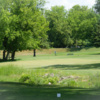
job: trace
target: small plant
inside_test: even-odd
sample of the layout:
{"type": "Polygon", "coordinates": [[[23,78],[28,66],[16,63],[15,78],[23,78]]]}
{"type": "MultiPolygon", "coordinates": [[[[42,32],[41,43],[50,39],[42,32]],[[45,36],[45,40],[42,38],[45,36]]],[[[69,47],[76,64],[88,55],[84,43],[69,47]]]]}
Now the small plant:
{"type": "Polygon", "coordinates": [[[19,82],[26,82],[27,81],[28,82],[30,78],[28,74],[22,74],[19,80],[19,82]]]}
{"type": "Polygon", "coordinates": [[[51,77],[49,78],[48,79],[48,84],[50,82],[52,84],[57,84],[59,80],[59,78],[57,77],[51,77]]]}
{"type": "Polygon", "coordinates": [[[73,79],[65,79],[67,80],[63,80],[61,83],[60,81],[60,85],[65,85],[69,87],[76,87],[77,86],[77,82],[73,79]]]}
{"type": "Polygon", "coordinates": [[[76,81],[74,80],[69,80],[68,82],[68,86],[71,87],[76,87],[77,85],[76,81]]]}

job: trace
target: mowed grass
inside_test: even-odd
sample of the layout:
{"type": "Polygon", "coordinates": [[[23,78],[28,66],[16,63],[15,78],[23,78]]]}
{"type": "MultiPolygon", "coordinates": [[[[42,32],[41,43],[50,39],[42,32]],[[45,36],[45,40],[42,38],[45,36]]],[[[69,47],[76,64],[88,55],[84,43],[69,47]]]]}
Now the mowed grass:
{"type": "Polygon", "coordinates": [[[17,61],[9,62],[4,62],[0,63],[0,65],[10,65],[8,64],[16,65],[21,67],[28,68],[43,67],[51,65],[59,65],[57,64],[63,65],[74,64],[72,65],[80,64],[78,65],[85,64],[90,64],[99,63],[100,61],[100,48],[92,48],[88,49],[90,48],[81,49],[77,51],[72,51],[74,50],[69,51],[69,50],[65,48],[66,49],[53,49],[41,50],[37,50],[37,56],[35,57],[33,57],[33,51],[28,51],[18,52],[17,51],[15,60],[17,61]],[[55,52],[56,50],[56,57],[55,55],[54,51],[55,52]],[[74,55],[71,55],[72,54],[74,55]]]}
{"type": "Polygon", "coordinates": [[[33,86],[29,86],[21,84],[13,83],[1,83],[0,86],[0,100],[100,100],[100,89],[91,89],[73,88],[63,87],[51,86],[53,87],[47,86],[37,86],[39,87],[33,86]],[[61,98],[57,98],[57,93],[61,93],[61,98]]]}
{"type": "Polygon", "coordinates": [[[100,98],[100,79],[99,81],[100,75],[100,48],[88,48],[77,51],[73,51],[69,52],[68,50],[64,49],[55,49],[49,50],[37,51],[37,57],[33,57],[32,55],[32,51],[18,52],[16,57],[16,61],[10,62],[12,61],[6,62],[1,62],[0,65],[0,100],[82,100],[99,100],[100,98]],[[61,93],[62,94],[61,98],[57,98],[57,93],[61,93]],[[57,51],[57,55],[55,57],[54,51],[56,50],[57,51]],[[28,79],[23,81],[23,77],[28,79]]]}

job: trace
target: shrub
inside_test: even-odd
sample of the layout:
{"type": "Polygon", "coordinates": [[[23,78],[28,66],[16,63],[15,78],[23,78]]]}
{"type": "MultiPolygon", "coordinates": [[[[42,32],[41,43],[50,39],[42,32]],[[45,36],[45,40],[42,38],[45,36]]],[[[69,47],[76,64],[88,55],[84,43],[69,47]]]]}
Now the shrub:
{"type": "Polygon", "coordinates": [[[52,84],[57,84],[59,80],[59,78],[57,77],[51,77],[49,78],[48,79],[48,84],[50,82],[52,84]]]}
{"type": "Polygon", "coordinates": [[[30,78],[28,74],[22,74],[19,80],[19,82],[27,82],[31,79],[30,78]]]}

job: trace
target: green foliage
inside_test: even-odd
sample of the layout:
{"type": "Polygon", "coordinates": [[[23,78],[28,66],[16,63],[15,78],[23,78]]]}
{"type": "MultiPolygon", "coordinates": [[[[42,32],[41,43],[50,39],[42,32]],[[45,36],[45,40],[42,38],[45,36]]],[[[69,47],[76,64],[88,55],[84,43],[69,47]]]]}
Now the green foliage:
{"type": "Polygon", "coordinates": [[[36,73],[36,72],[30,75],[28,74],[25,74],[25,73],[20,76],[19,82],[31,84],[36,85],[43,85],[43,84],[50,85],[57,84],[59,80],[59,78],[55,76],[53,76],[53,77],[49,75],[50,76],[47,76],[43,75],[42,78],[39,74],[39,72],[36,73]],[[49,83],[50,83],[51,84],[49,84],[49,83]]]}
{"type": "Polygon", "coordinates": [[[64,47],[68,46],[71,42],[69,41],[71,41],[70,37],[71,31],[69,26],[67,22],[67,12],[63,6],[59,7],[60,6],[55,6],[50,9],[52,10],[47,10],[46,13],[46,17],[49,22],[49,26],[50,30],[48,32],[48,36],[49,40],[52,44],[53,47],[64,47]]]}
{"type": "Polygon", "coordinates": [[[100,25],[98,24],[96,24],[96,28],[94,33],[91,38],[91,41],[94,46],[99,47],[100,47],[100,25]]]}
{"type": "Polygon", "coordinates": [[[91,40],[94,46],[99,47],[100,47],[100,0],[96,0],[96,4],[94,5],[94,9],[95,8],[98,19],[98,20],[95,26],[95,31],[93,35],[92,36],[92,40],[91,40]]]}
{"type": "Polygon", "coordinates": [[[100,14],[100,0],[96,0],[96,2],[95,6],[96,12],[100,14]]]}
{"type": "MultiPolygon", "coordinates": [[[[83,42],[87,41],[87,39],[90,43],[92,38],[93,33],[94,35],[95,30],[95,26],[97,22],[97,16],[95,12],[94,13],[93,9],[89,9],[87,6],[82,6],[76,5],[72,7],[69,11],[65,10],[63,6],[59,7],[61,6],[55,6],[50,9],[52,10],[47,10],[45,14],[46,16],[46,18],[49,22],[49,26],[50,30],[48,32],[48,37],[51,44],[51,46],[56,47],[68,47],[75,46],[77,47],[79,45],[84,45],[83,42]],[[82,41],[80,44],[80,40],[82,41]]],[[[88,44],[84,44],[86,45],[88,44]]]]}
{"type": "Polygon", "coordinates": [[[90,39],[91,37],[91,36],[95,30],[94,31],[94,27],[97,22],[97,17],[95,13],[92,9],[88,9],[88,7],[86,6],[82,6],[76,5],[72,7],[73,8],[69,10],[68,17],[68,23],[70,24],[72,31],[72,37],[74,41],[74,45],[75,43],[77,47],[78,43],[78,42],[81,38],[81,40],[90,39]]]}
{"type": "Polygon", "coordinates": [[[59,80],[59,78],[57,77],[51,77],[48,79],[48,83],[49,82],[52,84],[57,84],[59,80]]]}
{"type": "Polygon", "coordinates": [[[23,83],[30,79],[29,75],[23,73],[20,78],[19,81],[19,82],[23,82],[23,83]]]}
{"type": "Polygon", "coordinates": [[[60,85],[71,87],[77,87],[77,85],[78,85],[76,80],[71,78],[67,79],[65,79],[60,82],[60,85]]]}
{"type": "Polygon", "coordinates": [[[40,47],[43,43],[47,41],[47,36],[46,32],[48,31],[48,23],[44,17],[41,10],[44,0],[9,0],[11,1],[6,0],[4,1],[8,1],[4,3],[8,5],[6,9],[5,10],[4,6],[0,5],[3,8],[0,8],[1,9],[0,18],[0,36],[1,43],[3,47],[3,50],[6,50],[8,52],[13,52],[25,49],[36,49],[40,47]]]}

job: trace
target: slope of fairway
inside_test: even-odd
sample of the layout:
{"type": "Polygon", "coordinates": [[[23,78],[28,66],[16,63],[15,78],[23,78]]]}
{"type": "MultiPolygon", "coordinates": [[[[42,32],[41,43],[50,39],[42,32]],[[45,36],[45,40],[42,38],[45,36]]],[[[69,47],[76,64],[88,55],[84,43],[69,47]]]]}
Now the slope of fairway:
{"type": "Polygon", "coordinates": [[[21,67],[30,68],[43,67],[53,65],[75,65],[79,64],[77,65],[91,64],[99,63],[100,61],[100,60],[91,59],[93,60],[89,59],[55,59],[57,60],[53,59],[48,59],[50,60],[39,60],[27,61],[23,61],[11,62],[1,63],[0,66],[7,65],[11,64],[9,65],[15,65],[21,67]]]}
{"type": "Polygon", "coordinates": [[[18,60],[11,62],[12,61],[8,62],[2,62],[1,61],[0,66],[4,65],[8,65],[10,64],[22,67],[29,68],[43,67],[51,65],[68,65],[68,64],[72,65],[76,65],[79,64],[77,65],[91,64],[100,63],[100,55],[66,55],[58,56],[60,55],[56,56],[47,55],[43,56],[36,56],[38,57],[26,56],[25,55],[20,57],[24,57],[23,58],[21,61],[20,58],[17,58],[20,60],[18,60]]]}

